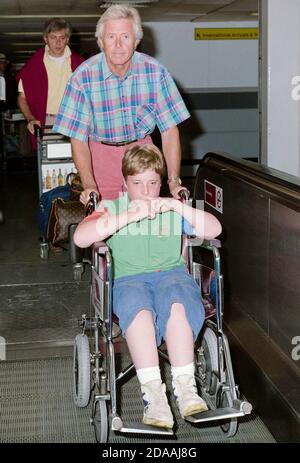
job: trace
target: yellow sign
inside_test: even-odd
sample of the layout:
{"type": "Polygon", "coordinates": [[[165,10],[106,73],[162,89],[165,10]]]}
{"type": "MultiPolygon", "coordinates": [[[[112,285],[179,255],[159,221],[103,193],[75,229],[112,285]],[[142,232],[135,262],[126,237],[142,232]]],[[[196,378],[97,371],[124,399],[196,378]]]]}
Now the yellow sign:
{"type": "Polygon", "coordinates": [[[259,33],[258,28],[254,27],[255,28],[195,28],[195,40],[249,40],[258,39],[259,33]]]}

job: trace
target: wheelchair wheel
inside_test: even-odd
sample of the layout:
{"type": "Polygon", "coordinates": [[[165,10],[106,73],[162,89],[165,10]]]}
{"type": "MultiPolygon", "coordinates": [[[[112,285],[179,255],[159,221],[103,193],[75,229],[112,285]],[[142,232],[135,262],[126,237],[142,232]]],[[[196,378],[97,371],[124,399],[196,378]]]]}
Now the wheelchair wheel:
{"type": "Polygon", "coordinates": [[[205,392],[211,395],[215,395],[217,386],[218,378],[218,350],[217,337],[215,333],[212,328],[206,327],[199,347],[196,352],[196,366],[197,372],[202,379],[203,388],[205,392]]]}
{"type": "Polygon", "coordinates": [[[93,427],[94,425],[95,438],[98,443],[106,443],[108,438],[108,420],[107,405],[105,400],[97,400],[94,405],[94,408],[92,420],[93,427]]]}
{"type": "MultiPolygon", "coordinates": [[[[217,408],[221,408],[232,407],[233,405],[233,399],[230,390],[222,388],[222,386],[221,386],[218,391],[217,398],[217,408]]],[[[228,420],[220,420],[220,426],[227,438],[232,437],[236,434],[237,430],[238,423],[237,422],[237,418],[232,418],[228,420]]]]}
{"type": "Polygon", "coordinates": [[[90,359],[90,352],[88,338],[86,335],[78,334],[75,339],[73,361],[73,396],[75,405],[80,408],[88,406],[90,395],[90,376],[91,372],[90,359]]]}

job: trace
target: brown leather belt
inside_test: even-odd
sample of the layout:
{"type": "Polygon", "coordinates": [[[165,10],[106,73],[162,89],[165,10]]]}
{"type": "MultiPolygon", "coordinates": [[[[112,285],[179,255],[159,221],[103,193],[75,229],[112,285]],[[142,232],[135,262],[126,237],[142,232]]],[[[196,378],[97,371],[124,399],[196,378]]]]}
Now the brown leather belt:
{"type": "Polygon", "coordinates": [[[110,146],[118,147],[127,145],[133,143],[137,141],[137,139],[134,140],[121,142],[119,142],[113,143],[101,141],[102,144],[110,146]]]}

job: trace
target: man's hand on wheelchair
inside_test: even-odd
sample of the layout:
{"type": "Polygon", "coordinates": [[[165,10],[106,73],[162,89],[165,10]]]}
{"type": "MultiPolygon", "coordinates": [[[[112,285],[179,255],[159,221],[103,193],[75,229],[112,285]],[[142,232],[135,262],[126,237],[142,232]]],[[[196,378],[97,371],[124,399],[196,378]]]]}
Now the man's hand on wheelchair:
{"type": "Polygon", "coordinates": [[[176,206],[177,207],[179,202],[178,199],[167,197],[160,197],[158,198],[153,200],[152,203],[152,207],[156,213],[161,213],[176,210],[176,206]]]}
{"type": "Polygon", "coordinates": [[[169,189],[171,194],[174,199],[181,199],[181,196],[178,194],[183,191],[183,190],[187,192],[187,193],[189,197],[189,192],[187,188],[176,182],[170,182],[169,185],[169,189]]]}
{"type": "MultiPolygon", "coordinates": [[[[183,205],[185,201],[186,200],[172,198],[168,197],[160,197],[155,200],[154,208],[157,213],[161,213],[170,211],[174,211],[182,215],[183,211],[183,205]]],[[[189,191],[185,189],[180,190],[184,193],[187,192],[188,195],[189,191]]]]}
{"type": "Polygon", "coordinates": [[[80,195],[80,202],[86,206],[90,199],[90,194],[91,192],[95,192],[97,194],[97,198],[99,198],[99,193],[97,189],[97,188],[93,187],[95,188],[87,188],[82,191],[80,195]]]}

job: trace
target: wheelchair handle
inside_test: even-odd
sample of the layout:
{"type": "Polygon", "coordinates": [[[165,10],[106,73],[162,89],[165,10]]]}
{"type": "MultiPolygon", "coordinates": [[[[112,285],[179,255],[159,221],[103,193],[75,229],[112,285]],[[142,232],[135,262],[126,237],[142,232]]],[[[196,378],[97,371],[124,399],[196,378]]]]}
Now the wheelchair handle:
{"type": "Polygon", "coordinates": [[[87,204],[86,205],[86,216],[91,214],[91,213],[95,211],[98,199],[98,194],[95,192],[91,192],[89,195],[89,200],[87,204]]]}
{"type": "Polygon", "coordinates": [[[178,192],[178,194],[179,198],[184,201],[187,201],[190,197],[190,193],[187,189],[183,189],[178,192]]]}

